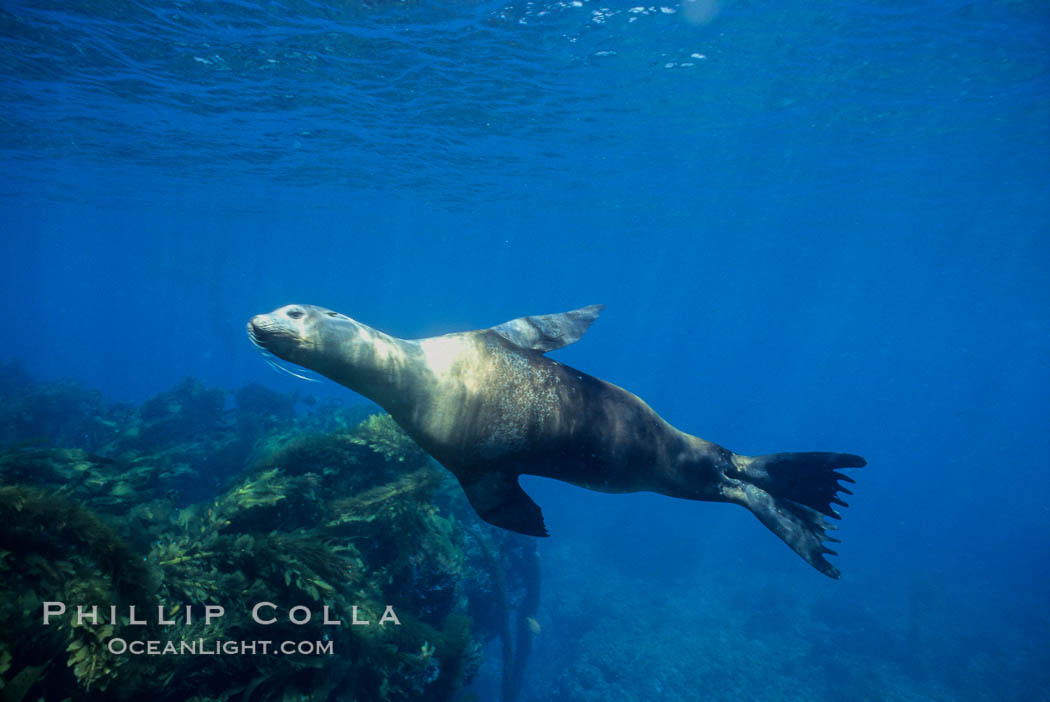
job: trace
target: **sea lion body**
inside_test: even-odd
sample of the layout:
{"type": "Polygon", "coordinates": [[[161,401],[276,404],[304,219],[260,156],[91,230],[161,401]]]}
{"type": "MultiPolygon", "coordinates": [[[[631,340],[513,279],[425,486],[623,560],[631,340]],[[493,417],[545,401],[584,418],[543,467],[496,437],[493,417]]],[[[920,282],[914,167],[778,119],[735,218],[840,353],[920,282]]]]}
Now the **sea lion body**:
{"type": "MultiPolygon", "coordinates": [[[[426,450],[462,478],[470,479],[472,473],[498,471],[554,478],[596,491],[618,493],[649,491],[675,495],[684,488],[676,470],[706,457],[713,463],[727,459],[729,453],[672,427],[636,395],[531,350],[520,349],[489,329],[423,341],[421,345],[429,367],[436,369],[434,385],[417,397],[410,412],[392,415],[426,450]],[[442,360],[450,352],[452,363],[433,362],[428,354],[434,346],[442,348],[435,355],[442,360]]],[[[698,500],[701,492],[689,496],[698,500]]]]}
{"type": "Polygon", "coordinates": [[[838,480],[852,481],[834,469],[864,465],[861,457],[830,453],[781,454],[747,457],[674,428],[634,394],[547,357],[545,353],[578,340],[603,308],[593,306],[562,314],[520,318],[492,328],[416,340],[397,339],[333,311],[309,305],[290,305],[252,319],[248,327],[253,343],[279,357],[318,372],[379,403],[418,444],[456,476],[479,516],[495,525],[536,536],[547,536],[540,509],[517,484],[521,474],[552,478],[597,491],[616,493],[648,491],[685,499],[733,502],[747,507],[812,565],[833,578],[839,572],[824,559],[824,515],[837,517],[830,504],[840,504],[838,480]]]}

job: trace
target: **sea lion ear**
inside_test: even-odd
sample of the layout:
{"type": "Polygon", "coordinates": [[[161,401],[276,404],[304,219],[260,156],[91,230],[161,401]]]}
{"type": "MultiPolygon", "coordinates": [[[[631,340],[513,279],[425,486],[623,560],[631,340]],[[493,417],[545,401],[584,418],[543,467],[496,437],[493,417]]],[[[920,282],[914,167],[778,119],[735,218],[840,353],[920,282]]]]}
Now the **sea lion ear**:
{"type": "Polygon", "coordinates": [[[491,330],[517,346],[538,351],[542,353],[561,348],[579,340],[589,327],[598,317],[604,305],[597,304],[558,314],[528,316],[515,319],[490,328],[491,330]]]}

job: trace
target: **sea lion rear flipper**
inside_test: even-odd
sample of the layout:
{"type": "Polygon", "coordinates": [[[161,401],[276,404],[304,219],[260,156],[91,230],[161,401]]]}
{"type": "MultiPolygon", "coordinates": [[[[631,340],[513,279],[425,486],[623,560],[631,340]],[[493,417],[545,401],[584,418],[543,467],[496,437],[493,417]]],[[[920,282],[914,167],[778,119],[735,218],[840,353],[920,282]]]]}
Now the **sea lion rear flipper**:
{"type": "Polygon", "coordinates": [[[496,526],[527,535],[540,537],[549,535],[545,527],[541,510],[524,491],[518,483],[518,475],[499,472],[489,472],[476,479],[458,478],[468,499],[478,515],[487,522],[496,526]]]}
{"type": "Polygon", "coordinates": [[[589,327],[598,317],[605,305],[595,304],[564,313],[521,317],[490,328],[496,333],[512,343],[523,348],[545,352],[561,348],[579,340],[589,327]]]}
{"type": "Polygon", "coordinates": [[[826,521],[825,517],[840,518],[833,505],[847,506],[838,493],[853,494],[838,481],[853,483],[853,479],[838,471],[843,469],[864,467],[867,463],[862,457],[850,454],[820,452],[778,453],[754,457],[734,456],[740,478],[731,478],[723,493],[729,500],[746,506],[771,530],[816,569],[832,578],[839,578],[839,571],[825,559],[825,554],[838,555],[823,542],[838,542],[835,538],[827,536],[827,530],[835,530],[836,526],[826,521]]]}

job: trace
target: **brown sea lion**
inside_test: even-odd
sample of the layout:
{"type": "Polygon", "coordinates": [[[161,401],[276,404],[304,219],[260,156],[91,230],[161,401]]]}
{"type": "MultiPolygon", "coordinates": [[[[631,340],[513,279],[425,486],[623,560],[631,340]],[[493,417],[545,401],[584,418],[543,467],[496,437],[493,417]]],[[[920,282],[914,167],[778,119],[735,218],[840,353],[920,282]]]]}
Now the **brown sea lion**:
{"type": "Polygon", "coordinates": [[[826,560],[829,524],[823,517],[838,517],[832,505],[844,505],[837,493],[849,493],[838,481],[854,482],[837,469],[865,466],[863,457],[839,453],[778,453],[752,457],[739,454],[674,428],[634,394],[549,358],[543,354],[578,341],[603,308],[597,304],[562,314],[524,317],[490,328],[416,340],[395,338],[328,309],[310,305],[289,305],[251,319],[247,327],[252,343],[278,357],[320,373],[378,403],[425,450],[456,476],[478,515],[491,524],[532,536],[547,536],[540,509],[518,485],[522,473],[552,478],[609,494],[646,491],[693,500],[729,502],[745,506],[804,559],[827,576],[838,577],[839,571],[826,560]]]}

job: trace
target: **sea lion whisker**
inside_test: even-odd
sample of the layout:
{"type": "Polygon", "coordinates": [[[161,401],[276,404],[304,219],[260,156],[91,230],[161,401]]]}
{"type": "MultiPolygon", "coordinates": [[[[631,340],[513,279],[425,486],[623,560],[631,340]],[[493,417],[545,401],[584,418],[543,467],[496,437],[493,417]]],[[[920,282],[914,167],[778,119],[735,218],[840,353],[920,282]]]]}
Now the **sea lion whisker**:
{"type": "Polygon", "coordinates": [[[254,348],[265,358],[275,358],[274,354],[261,344],[255,335],[251,330],[248,330],[247,335],[254,348]]]}
{"type": "Polygon", "coordinates": [[[288,374],[300,379],[310,382],[320,382],[319,378],[314,378],[287,368],[273,360],[267,359],[268,364],[274,369],[288,374]]]}

